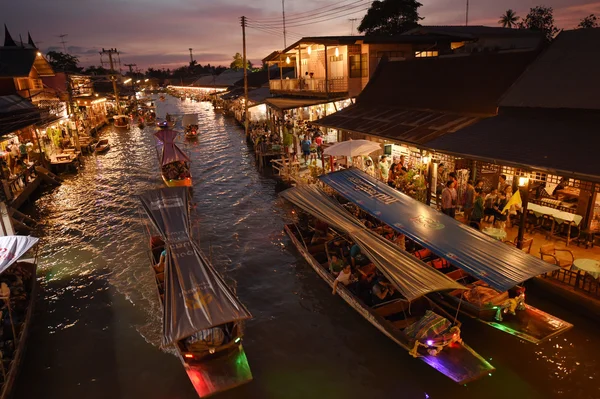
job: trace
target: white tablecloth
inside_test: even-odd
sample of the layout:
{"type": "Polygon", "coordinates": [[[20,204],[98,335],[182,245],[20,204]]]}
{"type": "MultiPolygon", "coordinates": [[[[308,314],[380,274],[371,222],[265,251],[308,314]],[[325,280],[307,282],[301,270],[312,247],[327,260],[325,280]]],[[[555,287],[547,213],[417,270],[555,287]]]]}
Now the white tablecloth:
{"type": "Polygon", "coordinates": [[[573,222],[577,226],[579,225],[583,218],[582,216],[575,214],[562,211],[552,208],[532,203],[528,203],[528,209],[532,211],[537,217],[541,217],[543,215],[548,215],[553,217],[557,223],[561,224],[565,222],[573,222]]]}

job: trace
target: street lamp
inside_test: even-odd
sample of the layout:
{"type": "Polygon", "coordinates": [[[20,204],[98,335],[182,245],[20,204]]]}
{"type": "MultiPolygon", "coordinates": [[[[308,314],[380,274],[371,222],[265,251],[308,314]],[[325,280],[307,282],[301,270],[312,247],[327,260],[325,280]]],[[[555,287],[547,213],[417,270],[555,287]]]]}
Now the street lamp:
{"type": "Polygon", "coordinates": [[[521,215],[518,232],[517,241],[517,248],[522,249],[523,247],[523,241],[525,228],[525,224],[527,216],[528,203],[529,185],[529,178],[523,176],[518,178],[519,191],[523,193],[521,196],[521,200],[522,204],[521,209],[521,215]]]}

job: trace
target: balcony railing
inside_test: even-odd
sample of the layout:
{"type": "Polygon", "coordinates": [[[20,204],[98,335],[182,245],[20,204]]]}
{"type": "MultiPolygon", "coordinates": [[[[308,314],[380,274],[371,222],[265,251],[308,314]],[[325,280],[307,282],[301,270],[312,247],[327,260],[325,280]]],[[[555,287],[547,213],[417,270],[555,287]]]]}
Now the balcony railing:
{"type": "Polygon", "coordinates": [[[344,77],[340,77],[336,78],[331,78],[327,81],[323,78],[292,79],[274,80],[270,80],[270,90],[273,91],[307,93],[344,93],[348,92],[348,80],[344,77]]]}

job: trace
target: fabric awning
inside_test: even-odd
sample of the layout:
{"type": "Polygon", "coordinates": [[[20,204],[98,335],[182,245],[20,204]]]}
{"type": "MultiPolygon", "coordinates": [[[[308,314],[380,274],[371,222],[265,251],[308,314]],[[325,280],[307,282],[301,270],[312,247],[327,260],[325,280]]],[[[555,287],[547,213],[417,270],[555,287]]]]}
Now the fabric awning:
{"type": "Polygon", "coordinates": [[[165,291],[163,307],[163,346],[168,346],[199,331],[229,322],[251,318],[251,314],[232,292],[212,266],[190,236],[189,226],[190,222],[188,198],[189,194],[186,187],[174,187],[151,191],[139,197],[143,208],[164,241],[167,249],[165,272],[165,291]]]}
{"type": "Polygon", "coordinates": [[[0,274],[6,270],[32,247],[37,243],[39,239],[31,236],[0,236],[0,274]]]}
{"type": "Polygon", "coordinates": [[[157,145],[159,149],[161,165],[163,166],[177,161],[190,162],[189,157],[173,142],[178,134],[177,132],[172,130],[166,129],[162,129],[157,132],[153,135],[157,138],[158,143],[157,145]]]}
{"type": "Polygon", "coordinates": [[[462,285],[449,278],[398,247],[386,239],[366,229],[362,223],[316,186],[300,186],[283,191],[281,195],[304,211],[325,222],[342,232],[346,233],[358,244],[362,251],[377,267],[399,291],[406,299],[410,301],[434,291],[457,289],[465,289],[462,285]]]}
{"type": "Polygon", "coordinates": [[[515,248],[493,239],[466,225],[392,188],[357,169],[353,168],[321,176],[320,180],[365,211],[439,256],[446,259],[455,266],[480,279],[501,292],[505,291],[533,277],[558,269],[558,267],[543,261],[515,248]]]}

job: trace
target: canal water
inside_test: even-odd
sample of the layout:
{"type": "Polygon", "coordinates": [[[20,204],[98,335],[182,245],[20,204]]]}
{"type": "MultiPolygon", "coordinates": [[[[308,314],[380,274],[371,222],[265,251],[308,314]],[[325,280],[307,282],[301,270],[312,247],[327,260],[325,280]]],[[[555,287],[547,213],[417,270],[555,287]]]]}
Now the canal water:
{"type": "MultiPolygon", "coordinates": [[[[409,355],[351,309],[310,269],[282,232],[289,207],[277,198],[281,189],[275,180],[258,172],[252,151],[248,148],[241,129],[230,118],[214,113],[210,104],[168,98],[157,102],[159,113],[199,112],[201,139],[181,145],[193,160],[194,198],[200,219],[203,249],[211,248],[214,264],[223,274],[237,282],[238,295],[255,316],[247,325],[244,347],[254,376],[252,383],[216,396],[220,398],[335,398],[462,398],[600,398],[598,324],[543,298],[528,296],[529,302],[574,324],[575,328],[563,335],[536,347],[476,322],[464,320],[463,339],[498,369],[493,375],[461,387],[409,355]]],[[[159,349],[161,314],[145,252],[146,241],[140,220],[136,195],[161,186],[151,126],[141,130],[136,127],[128,132],[107,128],[102,135],[112,143],[108,154],[87,156],[82,172],[66,179],[63,185],[43,194],[29,211],[41,221],[38,234],[43,240],[40,262],[40,291],[27,350],[15,390],[16,399],[125,398],[164,399],[192,399],[196,396],[177,357],[159,349]]]]}

